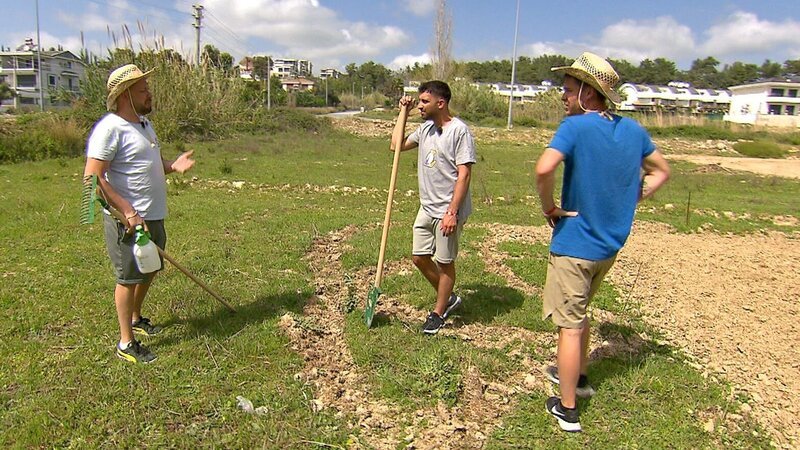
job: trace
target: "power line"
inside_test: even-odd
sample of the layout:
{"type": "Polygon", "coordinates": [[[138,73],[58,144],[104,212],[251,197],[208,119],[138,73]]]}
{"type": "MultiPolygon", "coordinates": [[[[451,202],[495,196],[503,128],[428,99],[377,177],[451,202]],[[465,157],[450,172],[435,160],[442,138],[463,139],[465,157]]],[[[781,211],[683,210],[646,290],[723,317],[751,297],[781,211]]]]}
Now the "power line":
{"type": "Polygon", "coordinates": [[[247,46],[247,42],[239,36],[233,31],[223,22],[218,18],[210,11],[206,9],[206,11],[213,20],[220,24],[235,41],[246,46],[247,46]]]}

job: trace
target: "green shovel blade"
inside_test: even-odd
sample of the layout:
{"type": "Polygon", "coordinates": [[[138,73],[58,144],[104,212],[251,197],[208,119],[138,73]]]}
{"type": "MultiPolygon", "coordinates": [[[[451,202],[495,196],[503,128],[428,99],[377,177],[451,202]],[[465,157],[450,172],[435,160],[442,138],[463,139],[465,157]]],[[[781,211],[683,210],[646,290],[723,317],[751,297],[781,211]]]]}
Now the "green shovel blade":
{"type": "Polygon", "coordinates": [[[382,292],[379,287],[373,286],[370,290],[368,296],[368,300],[367,305],[365,311],[365,322],[368,328],[371,327],[372,322],[374,317],[375,310],[377,305],[378,298],[382,292]]]}

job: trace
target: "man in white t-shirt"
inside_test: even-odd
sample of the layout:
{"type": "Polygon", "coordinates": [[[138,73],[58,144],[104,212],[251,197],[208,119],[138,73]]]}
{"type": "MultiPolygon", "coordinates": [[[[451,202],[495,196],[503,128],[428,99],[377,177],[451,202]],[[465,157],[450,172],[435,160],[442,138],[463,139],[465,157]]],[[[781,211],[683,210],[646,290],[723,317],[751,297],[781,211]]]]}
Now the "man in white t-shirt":
{"type": "MultiPolygon", "coordinates": [[[[477,162],[474,141],[467,124],[450,114],[449,107],[451,92],[449,86],[441,81],[427,81],[419,87],[419,101],[417,106],[424,123],[403,141],[402,151],[418,148],[418,174],[420,206],[413,230],[413,262],[433,287],[436,293],[436,303],[422,328],[425,334],[435,334],[440,330],[449,314],[461,304],[462,298],[453,293],[456,276],[455,262],[458,252],[458,243],[462,228],[472,210],[469,187],[472,164],[477,162]]],[[[405,95],[400,101],[400,107],[407,112],[414,99],[405,95]]],[[[395,130],[396,134],[403,135],[404,130],[395,130]]]]}
{"type": "Polygon", "coordinates": [[[145,274],[140,273],[133,258],[134,230],[138,224],[150,232],[152,240],[163,249],[166,243],[166,234],[163,223],[167,214],[165,174],[173,172],[183,173],[193,166],[192,151],[185,152],[173,161],[163,159],[155,132],[150,123],[144,116],[152,111],[152,97],[146,80],[152,71],[143,72],[135,65],[129,64],[113,70],[108,79],[107,114],[96,123],[87,141],[87,159],[84,176],[96,175],[101,193],[111,206],[124,214],[127,223],[119,223],[106,213],[104,217],[104,231],[107,249],[116,273],[117,280],[114,295],[120,330],[120,340],[116,347],[116,353],[120,358],[134,362],[150,363],[157,358],[152,352],[133,337],[134,332],[148,336],[159,333],[161,328],[150,323],[149,319],[142,316],[142,306],[155,273],[145,274]]]}

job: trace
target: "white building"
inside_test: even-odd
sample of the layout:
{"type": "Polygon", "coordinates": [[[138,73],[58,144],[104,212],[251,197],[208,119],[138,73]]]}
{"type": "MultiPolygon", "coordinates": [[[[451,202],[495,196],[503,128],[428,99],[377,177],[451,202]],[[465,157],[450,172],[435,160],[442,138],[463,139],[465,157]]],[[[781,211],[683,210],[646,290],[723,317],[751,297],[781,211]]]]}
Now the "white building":
{"type": "MultiPolygon", "coordinates": [[[[538,85],[514,84],[513,89],[513,93],[514,101],[522,102],[531,101],[538,95],[553,89],[560,89],[560,87],[554,87],[550,81],[545,81],[538,85]]],[[[488,89],[497,95],[505,97],[509,97],[512,91],[511,84],[505,83],[487,83],[475,82],[470,85],[479,89],[488,89]]],[[[415,95],[418,91],[421,82],[416,81],[411,81],[404,89],[404,94],[415,95]]]]}
{"type": "Polygon", "coordinates": [[[332,68],[326,68],[321,70],[320,74],[320,78],[323,79],[331,78],[336,79],[341,78],[339,77],[343,74],[337,70],[332,68]]]}
{"type": "Polygon", "coordinates": [[[38,108],[40,101],[40,85],[43,89],[44,106],[65,106],[65,104],[55,101],[51,94],[58,90],[63,90],[77,96],[80,92],[80,83],[85,74],[85,64],[80,58],[71,52],[60,49],[41,52],[41,71],[39,65],[37,51],[32,39],[27,39],[25,43],[13,51],[0,51],[0,82],[4,83],[9,86],[14,94],[14,98],[3,100],[0,104],[0,109],[27,107],[38,108]],[[41,76],[41,86],[38,80],[41,76]]]}
{"type": "Polygon", "coordinates": [[[622,111],[640,111],[649,112],[657,110],[693,113],[707,113],[727,111],[731,102],[732,96],[731,90],[715,89],[705,89],[693,88],[689,83],[671,82],[667,86],[625,83],[618,89],[623,99],[620,109],[622,111]]]}
{"type": "Polygon", "coordinates": [[[241,60],[238,67],[241,78],[255,79],[259,79],[259,76],[253,73],[253,61],[255,57],[264,57],[268,59],[270,76],[276,76],[280,78],[296,78],[312,75],[312,63],[307,60],[286,58],[276,58],[266,55],[255,55],[252,57],[246,57],[241,60]]]}
{"type": "Polygon", "coordinates": [[[800,127],[800,76],[773,78],[752,83],[730,87],[733,97],[729,113],[724,116],[724,120],[736,123],[759,125],[789,127],[800,127]]]}

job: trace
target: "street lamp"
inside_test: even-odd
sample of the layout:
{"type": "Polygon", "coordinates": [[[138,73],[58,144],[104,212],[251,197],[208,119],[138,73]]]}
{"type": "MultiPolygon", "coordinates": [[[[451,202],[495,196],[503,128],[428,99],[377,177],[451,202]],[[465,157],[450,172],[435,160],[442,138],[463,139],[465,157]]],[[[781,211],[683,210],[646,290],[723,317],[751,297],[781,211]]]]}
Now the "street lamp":
{"type": "Polygon", "coordinates": [[[39,26],[39,2],[40,1],[36,0],[36,18],[37,40],[37,49],[38,71],[38,79],[39,95],[40,111],[44,111],[44,98],[42,81],[43,75],[43,68],[41,62],[41,42],[39,26]]]}
{"type": "Polygon", "coordinates": [[[519,10],[520,2],[521,1],[517,0],[516,13],[516,18],[514,40],[513,48],[512,67],[511,83],[509,101],[508,118],[507,125],[507,129],[511,130],[513,126],[512,121],[512,116],[513,96],[515,79],[517,39],[519,19],[519,10]]]}

